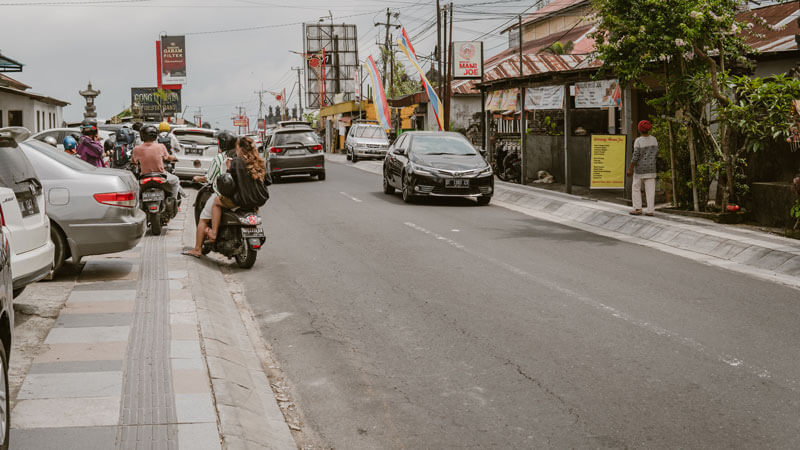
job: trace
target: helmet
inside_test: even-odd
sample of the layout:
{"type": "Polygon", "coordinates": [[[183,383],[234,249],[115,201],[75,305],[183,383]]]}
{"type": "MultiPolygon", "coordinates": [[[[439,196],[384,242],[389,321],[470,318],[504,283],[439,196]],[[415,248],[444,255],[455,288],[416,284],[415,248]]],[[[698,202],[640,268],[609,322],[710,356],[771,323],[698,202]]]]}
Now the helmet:
{"type": "Polygon", "coordinates": [[[108,138],[104,140],[103,145],[106,152],[113,150],[115,144],[115,140],[113,135],[108,138]]]}
{"type": "Polygon", "coordinates": [[[67,136],[64,138],[63,145],[65,150],[74,150],[77,146],[77,142],[75,138],[71,136],[67,136]]]}
{"type": "Polygon", "coordinates": [[[221,131],[217,136],[219,150],[223,152],[227,152],[234,149],[237,139],[236,135],[229,131],[221,131]]]}
{"type": "Polygon", "coordinates": [[[140,135],[143,141],[147,142],[151,142],[156,140],[158,135],[158,131],[155,126],[151,125],[144,125],[140,131],[140,135]]]}
{"type": "Polygon", "coordinates": [[[57,145],[57,141],[55,138],[51,136],[48,136],[44,138],[44,142],[52,146],[56,147],[57,145]]]}
{"type": "Polygon", "coordinates": [[[92,119],[85,119],[81,124],[80,128],[83,135],[96,135],[98,130],[96,121],[92,119]]]}
{"type": "Polygon", "coordinates": [[[158,131],[161,132],[168,132],[172,129],[171,128],[168,122],[164,121],[163,121],[159,124],[158,129],[158,131]]]}
{"type": "Polygon", "coordinates": [[[218,192],[223,196],[228,198],[232,198],[236,191],[236,185],[234,179],[230,173],[224,173],[217,177],[215,184],[218,192]]]}

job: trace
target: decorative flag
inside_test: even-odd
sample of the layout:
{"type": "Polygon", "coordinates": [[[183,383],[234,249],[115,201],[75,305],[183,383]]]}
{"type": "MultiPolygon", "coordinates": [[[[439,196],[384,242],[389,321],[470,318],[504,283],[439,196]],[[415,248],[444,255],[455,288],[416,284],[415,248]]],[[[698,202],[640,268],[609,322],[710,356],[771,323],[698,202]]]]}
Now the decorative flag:
{"type": "Polygon", "coordinates": [[[390,123],[389,121],[390,113],[383,85],[381,78],[374,60],[372,56],[369,56],[366,65],[371,78],[373,89],[373,98],[375,107],[377,111],[377,115],[383,127],[387,131],[391,129],[390,123]]]}
{"type": "Polygon", "coordinates": [[[403,27],[401,38],[397,42],[409,60],[419,73],[423,87],[429,98],[430,103],[432,106],[437,122],[440,131],[444,129],[443,124],[443,116],[444,108],[435,90],[428,80],[418,61],[415,51],[408,37],[404,28],[403,27]]]}

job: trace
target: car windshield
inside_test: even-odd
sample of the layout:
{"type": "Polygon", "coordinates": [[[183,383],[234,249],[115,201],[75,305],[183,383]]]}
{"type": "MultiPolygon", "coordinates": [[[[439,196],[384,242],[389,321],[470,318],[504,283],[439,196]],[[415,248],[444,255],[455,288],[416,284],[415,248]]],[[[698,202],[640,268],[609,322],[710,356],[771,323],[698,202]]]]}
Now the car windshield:
{"type": "Polygon", "coordinates": [[[275,133],[273,146],[278,147],[284,145],[298,144],[303,145],[314,145],[318,143],[315,133],[312,131],[299,131],[295,132],[275,133]]]}
{"type": "Polygon", "coordinates": [[[8,187],[16,193],[28,190],[30,180],[36,179],[36,173],[33,167],[20,148],[17,145],[11,146],[0,145],[0,186],[8,187]]]}
{"type": "Polygon", "coordinates": [[[361,127],[356,130],[355,137],[359,138],[382,139],[388,139],[384,130],[379,127],[361,127]]]}
{"type": "Polygon", "coordinates": [[[412,151],[418,154],[433,155],[462,155],[464,156],[477,154],[473,147],[463,138],[459,136],[449,135],[420,135],[414,137],[412,144],[412,151]]]}
{"type": "Polygon", "coordinates": [[[79,171],[93,171],[98,168],[72,155],[70,155],[47,144],[40,143],[39,141],[28,141],[22,144],[46,156],[71,169],[79,171]]]}
{"type": "Polygon", "coordinates": [[[215,145],[218,143],[215,138],[212,134],[204,132],[176,131],[172,133],[176,136],[181,144],[215,145]]]}

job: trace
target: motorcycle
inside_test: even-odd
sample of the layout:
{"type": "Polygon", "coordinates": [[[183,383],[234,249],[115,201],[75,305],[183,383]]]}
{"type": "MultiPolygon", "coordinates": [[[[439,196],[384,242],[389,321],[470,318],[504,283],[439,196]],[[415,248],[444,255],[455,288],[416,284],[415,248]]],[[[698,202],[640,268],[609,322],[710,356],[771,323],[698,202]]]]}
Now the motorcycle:
{"type": "Polygon", "coordinates": [[[504,168],[503,163],[506,156],[507,152],[503,143],[499,143],[495,149],[493,157],[492,167],[493,171],[497,176],[501,180],[505,181],[504,174],[504,168]]]}
{"type": "MultiPolygon", "coordinates": [[[[153,235],[160,235],[163,227],[168,224],[170,220],[176,216],[179,210],[181,203],[181,194],[179,193],[177,197],[173,196],[171,185],[167,184],[167,176],[163,173],[156,173],[139,174],[140,192],[140,202],[141,208],[147,215],[147,222],[153,235]]],[[[172,164],[167,164],[168,170],[171,173],[172,164]]]]}
{"type": "Polygon", "coordinates": [[[514,150],[505,156],[503,163],[503,180],[516,183],[521,183],[521,159],[518,151],[514,150]]]}
{"type": "MultiPolygon", "coordinates": [[[[240,268],[249,269],[255,264],[258,252],[266,241],[266,237],[262,225],[262,220],[256,211],[224,209],[216,239],[213,243],[206,239],[202,246],[202,254],[206,255],[212,251],[219,253],[228,258],[234,258],[240,268]]],[[[201,213],[207,201],[214,193],[212,185],[207,183],[198,191],[194,205],[195,223],[199,223],[201,213]]]]}

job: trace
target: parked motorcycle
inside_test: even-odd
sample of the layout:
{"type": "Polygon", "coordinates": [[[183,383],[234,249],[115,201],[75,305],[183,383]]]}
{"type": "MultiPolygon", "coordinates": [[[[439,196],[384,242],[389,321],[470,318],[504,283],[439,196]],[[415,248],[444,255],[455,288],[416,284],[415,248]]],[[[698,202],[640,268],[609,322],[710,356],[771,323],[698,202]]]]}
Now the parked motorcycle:
{"type": "Polygon", "coordinates": [[[147,215],[147,222],[153,235],[161,235],[162,227],[168,224],[170,220],[176,216],[179,210],[181,203],[181,195],[179,194],[177,198],[173,195],[171,186],[167,182],[167,177],[165,173],[146,173],[139,176],[140,188],[140,202],[141,208],[147,215]]]}
{"type": "MultiPolygon", "coordinates": [[[[212,251],[219,253],[228,258],[234,258],[240,268],[250,269],[255,264],[258,252],[266,240],[265,234],[262,225],[262,220],[257,211],[224,209],[216,239],[213,243],[207,240],[202,244],[202,254],[207,254],[212,251]]],[[[198,191],[194,206],[196,225],[199,221],[201,213],[205,204],[214,192],[211,184],[206,184],[198,191]]]]}
{"type": "Polygon", "coordinates": [[[514,150],[514,151],[506,155],[503,162],[503,180],[516,183],[521,183],[521,159],[518,151],[514,150]]]}
{"type": "Polygon", "coordinates": [[[499,143],[496,147],[494,152],[492,166],[493,171],[497,176],[501,180],[505,181],[504,167],[503,165],[507,152],[505,148],[505,144],[499,143]]]}

